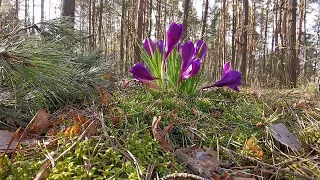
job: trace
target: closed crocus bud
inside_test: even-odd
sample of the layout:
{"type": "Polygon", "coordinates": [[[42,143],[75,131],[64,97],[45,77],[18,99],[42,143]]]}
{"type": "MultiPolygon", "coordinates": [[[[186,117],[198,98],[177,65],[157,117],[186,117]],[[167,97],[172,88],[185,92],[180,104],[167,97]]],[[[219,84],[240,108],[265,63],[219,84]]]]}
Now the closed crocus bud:
{"type": "Polygon", "coordinates": [[[145,82],[150,81],[157,79],[159,79],[154,77],[153,76],[144,64],[140,63],[137,63],[130,69],[130,73],[134,76],[133,77],[141,82],[145,82]]]}
{"type": "Polygon", "coordinates": [[[206,54],[208,49],[206,43],[202,40],[198,40],[196,43],[195,47],[196,51],[195,56],[198,58],[203,59],[206,54]]]}
{"type": "Polygon", "coordinates": [[[160,41],[156,42],[156,45],[161,55],[163,53],[164,47],[164,41],[162,40],[158,40],[160,41]]]}
{"type": "Polygon", "coordinates": [[[164,65],[166,60],[166,59],[171,52],[180,40],[182,38],[183,32],[183,24],[178,24],[174,22],[170,25],[170,26],[166,34],[166,52],[164,58],[164,65]]]}
{"type": "Polygon", "coordinates": [[[152,56],[152,55],[155,51],[155,46],[154,42],[150,39],[145,39],[144,38],[143,43],[144,48],[149,55],[152,56]]]}

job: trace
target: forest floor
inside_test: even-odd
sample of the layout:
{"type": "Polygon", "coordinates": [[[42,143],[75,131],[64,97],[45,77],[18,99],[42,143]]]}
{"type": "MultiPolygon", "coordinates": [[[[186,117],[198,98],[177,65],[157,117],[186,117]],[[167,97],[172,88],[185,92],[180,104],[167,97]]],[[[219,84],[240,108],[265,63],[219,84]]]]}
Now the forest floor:
{"type": "Polygon", "coordinates": [[[320,95],[312,85],[301,88],[290,90],[264,89],[253,89],[245,88],[239,93],[224,89],[206,91],[196,95],[187,97],[180,95],[148,89],[143,87],[129,88],[111,93],[100,91],[100,103],[88,103],[66,106],[50,114],[41,109],[23,131],[19,129],[15,132],[1,131],[0,150],[3,154],[0,158],[0,179],[168,179],[172,178],[181,179],[288,179],[320,179],[320,123],[320,95]],[[19,148],[15,148],[16,144],[20,144],[19,148]]]}

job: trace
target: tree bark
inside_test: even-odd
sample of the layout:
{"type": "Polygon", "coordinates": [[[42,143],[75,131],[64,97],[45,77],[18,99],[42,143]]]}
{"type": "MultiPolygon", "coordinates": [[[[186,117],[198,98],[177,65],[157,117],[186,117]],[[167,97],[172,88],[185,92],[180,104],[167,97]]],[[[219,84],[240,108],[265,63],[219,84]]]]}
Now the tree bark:
{"type": "Polygon", "coordinates": [[[236,9],[236,4],[235,0],[233,0],[232,3],[232,8],[233,6],[232,11],[233,15],[232,20],[232,47],[231,53],[232,53],[231,64],[234,68],[235,65],[235,61],[236,47],[235,39],[236,33],[236,29],[237,19],[236,14],[237,16],[236,9]]]}
{"type": "Polygon", "coordinates": [[[183,38],[184,40],[188,40],[189,39],[188,36],[188,17],[190,4],[190,0],[185,0],[184,3],[184,16],[183,21],[184,31],[183,38]]]}
{"type": "Polygon", "coordinates": [[[296,48],[296,22],[297,0],[288,0],[288,12],[287,25],[288,31],[287,42],[288,50],[287,57],[289,61],[290,66],[289,75],[290,82],[289,87],[293,88],[297,87],[297,80],[298,60],[296,48]]]}
{"type": "Polygon", "coordinates": [[[201,35],[201,39],[204,39],[204,37],[206,29],[207,24],[208,10],[209,3],[208,0],[205,0],[204,11],[203,17],[202,20],[202,26],[201,35]]]}
{"type": "Polygon", "coordinates": [[[41,22],[45,21],[44,20],[44,0],[41,0],[41,22]]]}
{"type": "Polygon", "coordinates": [[[121,22],[120,39],[120,75],[123,76],[124,74],[124,70],[123,70],[125,62],[124,55],[124,23],[125,19],[124,19],[126,16],[126,4],[125,0],[122,0],[122,5],[121,22]]]}
{"type": "Polygon", "coordinates": [[[15,25],[16,27],[19,23],[19,14],[18,16],[19,8],[19,0],[16,0],[15,3],[15,25]]]}
{"type": "Polygon", "coordinates": [[[139,0],[138,14],[136,15],[138,15],[137,20],[138,18],[137,37],[135,43],[135,58],[134,62],[139,62],[141,57],[140,58],[140,54],[139,43],[140,45],[142,41],[143,25],[143,18],[144,4],[144,0],[139,0]]]}
{"type": "Polygon", "coordinates": [[[148,14],[149,20],[148,35],[149,39],[151,37],[152,25],[152,0],[150,0],[149,5],[149,12],[148,10],[149,16],[148,14]]]}
{"type": "Polygon", "coordinates": [[[243,28],[242,37],[243,41],[242,50],[242,57],[240,70],[242,74],[243,85],[244,84],[246,84],[246,78],[247,72],[246,74],[247,68],[247,43],[248,45],[247,39],[248,21],[249,11],[248,0],[243,0],[243,12],[244,10],[243,19],[243,28]]]}
{"type": "Polygon", "coordinates": [[[75,15],[75,0],[63,0],[62,7],[62,16],[67,17],[71,17],[73,19],[75,15]]]}
{"type": "Polygon", "coordinates": [[[102,50],[102,44],[103,46],[102,39],[102,35],[103,37],[102,32],[102,25],[103,9],[103,0],[100,0],[99,11],[99,20],[98,33],[99,49],[102,50]]]}

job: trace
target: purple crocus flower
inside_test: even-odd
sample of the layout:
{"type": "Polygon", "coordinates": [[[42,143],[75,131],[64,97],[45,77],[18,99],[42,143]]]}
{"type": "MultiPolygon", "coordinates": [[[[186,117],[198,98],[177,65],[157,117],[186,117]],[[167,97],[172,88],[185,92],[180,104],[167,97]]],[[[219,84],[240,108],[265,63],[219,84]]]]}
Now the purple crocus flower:
{"type": "Polygon", "coordinates": [[[162,40],[158,40],[160,41],[156,42],[156,45],[161,55],[163,53],[164,47],[164,41],[162,40]]]}
{"type": "Polygon", "coordinates": [[[226,86],[234,90],[239,92],[240,91],[238,87],[239,86],[242,84],[242,78],[241,73],[235,70],[230,70],[230,62],[227,62],[224,67],[223,70],[223,75],[221,79],[214,84],[213,85],[202,88],[203,89],[214,87],[221,87],[226,86]]]}
{"type": "Polygon", "coordinates": [[[195,47],[196,51],[195,56],[201,59],[203,59],[206,54],[208,49],[206,43],[202,40],[198,40],[195,45],[195,47]]]}
{"type": "Polygon", "coordinates": [[[133,76],[136,79],[142,82],[145,82],[154,80],[159,79],[154,77],[153,76],[144,64],[140,63],[136,63],[130,70],[130,72],[133,76]]]}
{"type": "Polygon", "coordinates": [[[191,77],[198,73],[199,72],[202,61],[198,58],[193,58],[195,53],[195,49],[193,43],[191,42],[186,42],[181,48],[182,63],[181,65],[180,74],[179,83],[181,83],[181,81],[191,77]]]}
{"type": "Polygon", "coordinates": [[[198,58],[194,59],[190,62],[190,64],[186,70],[182,73],[181,80],[184,80],[194,76],[195,75],[199,72],[201,65],[202,61],[198,58]]]}
{"type": "Polygon", "coordinates": [[[155,46],[154,42],[150,39],[144,39],[143,41],[143,45],[147,53],[151,56],[152,56],[152,55],[155,51],[155,46]]]}
{"type": "Polygon", "coordinates": [[[183,32],[183,24],[178,24],[174,22],[170,25],[170,26],[166,34],[166,51],[165,53],[163,65],[164,65],[168,56],[180,40],[182,38],[183,32]]]}

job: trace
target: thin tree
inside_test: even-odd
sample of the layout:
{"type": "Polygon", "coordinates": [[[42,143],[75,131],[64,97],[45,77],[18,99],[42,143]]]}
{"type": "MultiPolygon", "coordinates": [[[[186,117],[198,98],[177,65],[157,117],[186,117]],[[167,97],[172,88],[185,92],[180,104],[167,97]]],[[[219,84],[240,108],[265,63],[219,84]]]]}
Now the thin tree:
{"type": "Polygon", "coordinates": [[[183,20],[184,32],[183,39],[188,39],[188,17],[190,4],[190,0],[185,0],[184,3],[184,16],[183,20]]]}
{"type": "Polygon", "coordinates": [[[15,3],[15,25],[16,27],[19,23],[19,14],[18,16],[19,8],[19,0],[16,0],[15,3]]]}
{"type": "Polygon", "coordinates": [[[289,76],[290,82],[289,87],[294,88],[297,86],[297,80],[298,60],[296,48],[296,23],[297,17],[296,19],[297,5],[297,0],[288,0],[288,14],[287,23],[288,33],[287,40],[288,50],[287,55],[289,62],[290,66],[289,69],[289,76]]]}
{"type": "Polygon", "coordinates": [[[103,11],[103,0],[100,0],[99,11],[99,18],[98,33],[99,48],[101,51],[103,43],[102,42],[102,35],[103,37],[102,32],[102,27],[103,11]]]}
{"type": "Polygon", "coordinates": [[[201,39],[204,39],[204,35],[206,30],[207,23],[208,13],[208,8],[209,4],[208,0],[205,0],[204,8],[204,12],[202,20],[202,24],[201,35],[201,39]]]}
{"type": "Polygon", "coordinates": [[[124,71],[123,68],[125,63],[124,54],[124,23],[126,15],[126,4],[125,0],[122,0],[122,4],[121,17],[121,25],[120,29],[121,27],[120,34],[120,74],[123,75],[124,75],[124,71]]]}
{"type": "Polygon", "coordinates": [[[247,39],[248,41],[247,37],[248,23],[249,9],[248,0],[243,0],[243,12],[244,10],[243,19],[243,28],[242,37],[243,41],[242,48],[242,54],[241,65],[240,70],[242,74],[243,83],[245,84],[246,83],[247,59],[247,43],[248,45],[247,39]]]}
{"type": "Polygon", "coordinates": [[[138,14],[136,15],[138,15],[137,20],[138,18],[137,36],[135,47],[135,62],[141,61],[140,60],[140,55],[139,42],[140,44],[142,40],[143,26],[143,18],[144,4],[144,0],[139,0],[138,14]]]}
{"type": "Polygon", "coordinates": [[[43,23],[44,19],[44,0],[41,0],[41,20],[43,23]]]}

